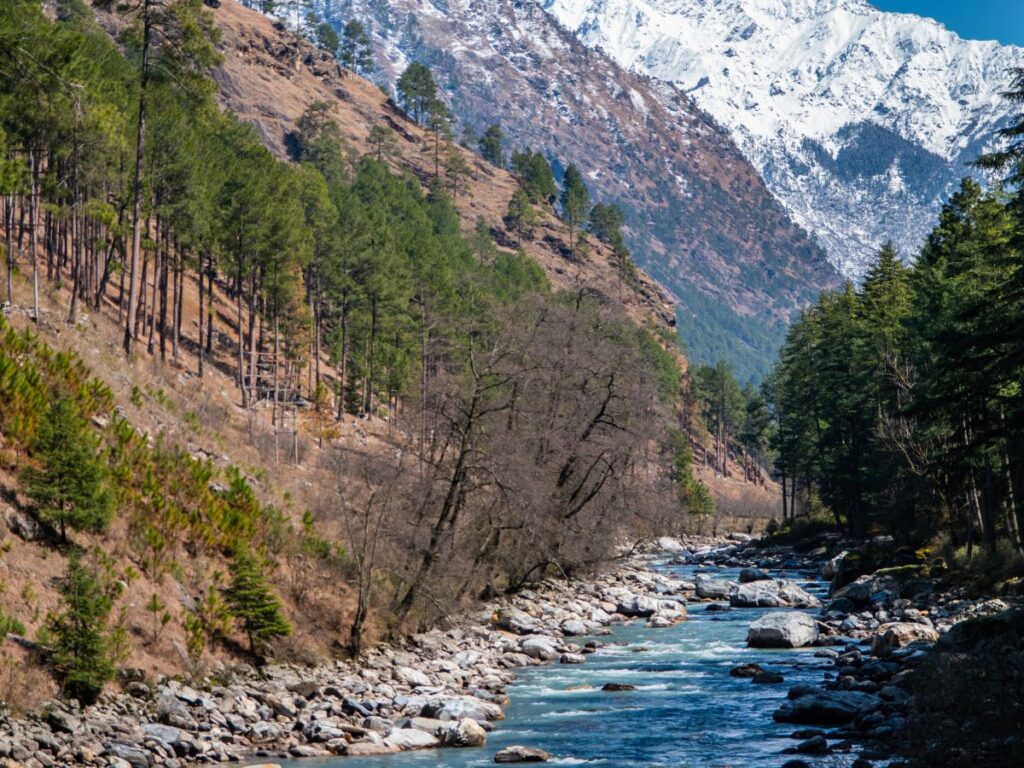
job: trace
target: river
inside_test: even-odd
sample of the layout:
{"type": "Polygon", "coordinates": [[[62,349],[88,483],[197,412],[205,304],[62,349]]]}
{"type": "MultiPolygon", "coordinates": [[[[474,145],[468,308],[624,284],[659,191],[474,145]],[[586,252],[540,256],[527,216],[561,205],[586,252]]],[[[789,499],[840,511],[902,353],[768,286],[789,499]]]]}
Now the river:
{"type": "MultiPolygon", "coordinates": [[[[409,752],[383,757],[306,759],[281,763],[288,768],[325,768],[339,766],[374,768],[473,768],[493,765],[494,754],[503,747],[518,744],[542,749],[554,755],[551,765],[586,765],[593,768],[638,768],[652,766],[707,768],[778,768],[791,757],[780,754],[783,749],[798,743],[789,737],[795,726],[775,723],[770,717],[792,684],[805,683],[819,684],[830,663],[814,656],[814,649],[781,651],[748,649],[745,643],[748,625],[765,609],[736,609],[726,612],[707,612],[703,603],[689,606],[689,620],[668,629],[645,629],[642,622],[616,628],[611,636],[597,638],[607,645],[581,665],[551,665],[525,669],[507,690],[511,703],[484,748],[409,752]],[[747,679],[730,677],[730,669],[749,661],[785,674],[784,685],[754,685],[747,679]],[[599,690],[607,682],[634,684],[637,691],[610,693],[599,690]]],[[[795,580],[820,597],[827,586],[803,573],[782,571],[772,574],[795,580]]],[[[679,577],[692,580],[696,567],[658,565],[679,577]]],[[[739,571],[722,569],[714,575],[736,580],[739,571]]]]}

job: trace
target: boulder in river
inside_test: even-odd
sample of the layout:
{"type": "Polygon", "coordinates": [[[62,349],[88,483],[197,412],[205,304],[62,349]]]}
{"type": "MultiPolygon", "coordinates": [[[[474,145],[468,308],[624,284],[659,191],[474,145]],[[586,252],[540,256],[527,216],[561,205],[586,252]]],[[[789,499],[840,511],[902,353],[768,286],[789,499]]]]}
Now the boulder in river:
{"type": "Polygon", "coordinates": [[[632,618],[648,618],[654,615],[659,610],[659,604],[654,598],[643,596],[632,595],[628,598],[621,600],[617,603],[616,611],[624,616],[632,618]]]}
{"type": "Polygon", "coordinates": [[[807,613],[785,611],[768,613],[752,623],[748,631],[747,644],[751,647],[774,648],[796,648],[810,645],[818,640],[819,632],[816,620],[807,613]]]}
{"type": "Polygon", "coordinates": [[[431,734],[415,728],[395,728],[384,740],[384,744],[403,750],[426,749],[436,747],[440,744],[439,739],[431,734]]]}
{"type": "Polygon", "coordinates": [[[607,683],[602,686],[601,690],[605,692],[619,692],[636,691],[636,685],[622,683],[607,683]]]}
{"type": "Polygon", "coordinates": [[[742,584],[750,583],[760,581],[770,580],[772,578],[764,571],[757,568],[748,567],[741,570],[739,576],[739,582],[742,584]]]}
{"type": "Polygon", "coordinates": [[[730,669],[730,676],[742,678],[752,678],[758,673],[763,671],[762,667],[756,663],[746,663],[730,669]]]}
{"type": "Polygon", "coordinates": [[[773,714],[773,719],[779,722],[819,725],[843,725],[853,721],[858,717],[874,710],[880,705],[880,699],[874,695],[857,691],[827,691],[816,686],[802,685],[789,690],[789,699],[780,706],[773,714]]]}
{"type": "Polygon", "coordinates": [[[717,600],[729,598],[730,593],[732,589],[732,583],[723,579],[719,579],[703,574],[697,574],[694,579],[695,585],[696,596],[703,599],[713,599],[717,600]]]}
{"type": "Polygon", "coordinates": [[[552,638],[541,635],[528,636],[523,640],[520,646],[522,652],[531,658],[543,661],[553,661],[559,658],[560,654],[559,650],[559,644],[552,638]]]}
{"type": "Polygon", "coordinates": [[[741,584],[731,590],[729,597],[731,607],[783,607],[806,608],[820,607],[819,600],[794,583],[783,580],[759,580],[741,584]]]}
{"type": "Polygon", "coordinates": [[[894,622],[881,625],[872,643],[872,654],[876,656],[886,656],[892,651],[918,641],[933,643],[939,639],[939,633],[932,627],[926,624],[903,622],[894,622]]]}
{"type": "Polygon", "coordinates": [[[494,763],[540,763],[547,762],[551,759],[551,755],[543,750],[523,746],[513,745],[500,750],[495,756],[494,763]]]}
{"type": "Polygon", "coordinates": [[[443,746],[454,747],[473,747],[484,746],[487,738],[485,730],[474,720],[467,717],[458,722],[438,729],[435,734],[443,746]]]}

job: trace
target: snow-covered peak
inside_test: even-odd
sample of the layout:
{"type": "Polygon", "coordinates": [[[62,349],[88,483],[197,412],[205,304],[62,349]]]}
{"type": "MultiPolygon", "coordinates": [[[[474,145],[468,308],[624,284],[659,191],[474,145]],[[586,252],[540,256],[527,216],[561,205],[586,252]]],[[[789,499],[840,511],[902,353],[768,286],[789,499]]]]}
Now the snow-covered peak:
{"type": "MultiPolygon", "coordinates": [[[[729,130],[797,220],[819,234],[840,265],[855,274],[864,252],[891,235],[909,251],[914,249],[928,215],[909,217],[911,231],[898,231],[902,225],[880,220],[866,189],[851,189],[869,177],[842,179],[861,202],[853,211],[815,210],[815,201],[807,201],[808,185],[827,186],[829,179],[814,174],[830,161],[842,164],[842,152],[852,153],[850,136],[864,137],[863,125],[877,126],[891,135],[891,142],[907,142],[897,153],[923,152],[917,159],[894,158],[882,169],[866,164],[872,184],[900,190],[902,209],[910,196],[931,213],[946,188],[930,178],[923,188],[909,177],[892,184],[893,166],[905,174],[936,159],[948,164],[950,181],[1006,121],[1011,108],[1002,98],[1010,68],[1024,61],[1024,49],[992,42],[964,40],[934,20],[913,15],[882,12],[863,0],[545,0],[547,11],[590,46],[599,47],[625,66],[680,86],[729,130]],[[847,246],[859,251],[857,256],[837,253],[847,246]]],[[[857,147],[860,157],[871,147],[857,147]]]]}

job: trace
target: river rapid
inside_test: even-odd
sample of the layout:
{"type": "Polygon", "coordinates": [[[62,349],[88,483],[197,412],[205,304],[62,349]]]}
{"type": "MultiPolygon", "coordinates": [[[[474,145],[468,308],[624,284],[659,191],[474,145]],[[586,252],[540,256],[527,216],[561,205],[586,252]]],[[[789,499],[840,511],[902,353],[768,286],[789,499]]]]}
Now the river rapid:
{"type": "MultiPolygon", "coordinates": [[[[493,765],[496,752],[512,744],[539,748],[553,754],[552,765],[586,765],[595,768],[638,768],[652,766],[707,768],[777,768],[793,757],[781,751],[798,743],[791,738],[795,726],[773,722],[771,716],[793,684],[819,684],[832,664],[814,655],[815,649],[763,650],[746,648],[747,626],[769,609],[735,609],[725,612],[708,612],[704,603],[690,603],[688,620],[667,629],[646,629],[641,621],[614,628],[611,635],[594,638],[605,644],[582,665],[554,664],[522,670],[507,691],[511,702],[483,748],[406,752],[387,756],[316,758],[282,762],[284,768],[320,768],[363,765],[367,768],[463,768],[493,765]],[[784,674],[785,684],[765,685],[730,676],[730,669],[749,661],[784,674]],[[637,690],[615,693],[600,691],[604,683],[631,683],[637,690]]],[[[775,570],[771,575],[794,580],[819,597],[826,593],[826,584],[809,573],[775,570]]],[[[659,560],[653,567],[688,581],[708,569],[697,566],[673,566],[659,560]]],[[[713,569],[715,576],[735,580],[739,569],[713,569]]]]}

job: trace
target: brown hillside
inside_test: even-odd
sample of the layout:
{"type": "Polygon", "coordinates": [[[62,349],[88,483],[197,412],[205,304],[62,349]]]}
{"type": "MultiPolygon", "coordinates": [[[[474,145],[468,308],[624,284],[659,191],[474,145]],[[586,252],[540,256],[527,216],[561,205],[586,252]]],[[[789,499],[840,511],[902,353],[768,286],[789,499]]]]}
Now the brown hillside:
{"type": "MultiPolygon", "coordinates": [[[[283,25],[229,0],[214,11],[222,36],[223,64],[214,72],[223,105],[257,128],[268,145],[279,157],[286,157],[289,137],[298,118],[313,101],[328,101],[334,105],[334,115],[348,144],[359,154],[371,150],[366,137],[372,127],[383,123],[394,131],[401,153],[395,164],[428,183],[435,171],[427,132],[404,115],[375,84],[340,67],[333,58],[287,30],[283,25]]],[[[569,290],[586,287],[622,304],[632,318],[649,327],[671,328],[674,324],[674,307],[662,288],[642,273],[637,291],[625,284],[611,262],[609,248],[589,237],[585,254],[571,256],[566,228],[550,211],[545,211],[533,242],[523,244],[527,253],[541,264],[555,288],[569,290]]],[[[468,191],[457,199],[467,231],[482,216],[501,247],[512,248],[515,240],[502,221],[518,181],[508,172],[490,165],[468,150],[462,150],[471,170],[468,191]]]]}

